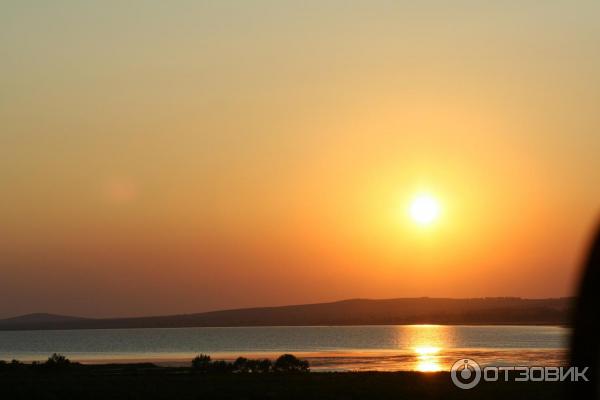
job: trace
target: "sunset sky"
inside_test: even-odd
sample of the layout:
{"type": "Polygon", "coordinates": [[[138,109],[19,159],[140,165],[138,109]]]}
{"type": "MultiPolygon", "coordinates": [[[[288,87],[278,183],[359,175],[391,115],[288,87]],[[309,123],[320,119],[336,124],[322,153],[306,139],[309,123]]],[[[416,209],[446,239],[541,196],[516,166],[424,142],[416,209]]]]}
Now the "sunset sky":
{"type": "Polygon", "coordinates": [[[578,266],[600,208],[600,1],[418,2],[384,1],[173,1],[34,2],[14,0],[0,4],[0,318],[36,311],[89,316],[122,316],[193,312],[225,308],[317,302],[350,298],[523,296],[548,297],[573,295],[578,266]],[[436,202],[437,214],[430,223],[420,224],[411,213],[411,202],[421,195],[436,202]]]}

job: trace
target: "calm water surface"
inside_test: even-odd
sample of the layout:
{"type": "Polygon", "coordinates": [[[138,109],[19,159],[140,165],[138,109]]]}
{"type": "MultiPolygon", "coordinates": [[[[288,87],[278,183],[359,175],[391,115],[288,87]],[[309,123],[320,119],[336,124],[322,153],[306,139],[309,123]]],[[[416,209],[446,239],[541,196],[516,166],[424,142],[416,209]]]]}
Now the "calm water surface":
{"type": "Polygon", "coordinates": [[[309,359],[312,370],[410,370],[431,371],[447,369],[456,359],[468,357],[486,365],[565,365],[569,330],[563,327],[543,326],[469,326],[403,325],[398,326],[289,327],[176,328],[31,331],[0,331],[0,359],[42,360],[55,352],[64,354],[72,359],[84,362],[131,361],[149,360],[169,364],[187,363],[197,353],[208,353],[215,359],[231,359],[241,355],[253,357],[274,357],[287,351],[309,359]]]}

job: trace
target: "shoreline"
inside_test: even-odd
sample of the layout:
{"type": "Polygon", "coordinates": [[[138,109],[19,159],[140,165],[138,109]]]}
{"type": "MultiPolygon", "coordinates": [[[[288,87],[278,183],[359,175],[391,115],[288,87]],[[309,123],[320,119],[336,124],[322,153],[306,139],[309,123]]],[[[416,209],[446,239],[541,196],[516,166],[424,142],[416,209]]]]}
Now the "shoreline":
{"type": "Polygon", "coordinates": [[[568,329],[572,329],[572,324],[558,323],[552,323],[547,323],[447,323],[416,323],[394,324],[386,323],[378,324],[374,323],[368,324],[325,324],[303,325],[193,325],[171,326],[125,327],[57,327],[32,328],[28,329],[4,327],[0,325],[0,332],[16,332],[49,331],[86,331],[109,330],[168,329],[182,329],[197,328],[220,329],[230,329],[241,328],[246,329],[259,328],[295,328],[336,327],[373,327],[432,326],[474,327],[554,327],[568,329]]]}
{"type": "MultiPolygon", "coordinates": [[[[466,357],[475,359],[483,364],[506,363],[513,363],[521,365],[538,365],[557,366],[564,365],[568,356],[566,348],[450,348],[435,353],[422,355],[411,349],[396,350],[390,349],[370,349],[311,351],[253,351],[203,352],[210,355],[212,359],[231,362],[240,357],[251,359],[268,359],[273,360],[284,353],[290,353],[309,362],[312,370],[322,372],[378,371],[382,372],[415,371],[427,372],[448,371],[455,360],[466,357]]],[[[160,367],[189,367],[191,360],[201,352],[192,352],[141,354],[117,354],[61,353],[74,362],[90,366],[144,364],[150,363],[160,367]]],[[[52,354],[38,354],[29,356],[0,356],[0,360],[8,361],[15,359],[24,363],[43,362],[52,354]]]]}

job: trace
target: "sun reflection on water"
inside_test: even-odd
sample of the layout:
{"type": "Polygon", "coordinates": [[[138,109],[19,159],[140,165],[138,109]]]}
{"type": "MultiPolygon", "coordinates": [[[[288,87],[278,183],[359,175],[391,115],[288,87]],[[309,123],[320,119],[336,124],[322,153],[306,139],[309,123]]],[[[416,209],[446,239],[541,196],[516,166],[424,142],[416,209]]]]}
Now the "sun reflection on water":
{"type": "Polygon", "coordinates": [[[436,361],[430,361],[422,360],[424,361],[419,361],[416,365],[415,370],[421,372],[437,372],[442,370],[442,368],[440,364],[436,361]]]}
{"type": "Polygon", "coordinates": [[[415,325],[409,330],[412,337],[408,340],[412,343],[411,352],[414,357],[413,369],[420,372],[434,372],[443,370],[444,366],[442,360],[442,355],[443,349],[451,345],[451,341],[448,336],[447,327],[436,325],[415,325]]]}
{"type": "Polygon", "coordinates": [[[439,347],[424,345],[422,346],[415,347],[414,351],[417,356],[417,362],[415,366],[415,371],[426,372],[434,372],[439,371],[443,368],[439,362],[439,356],[437,355],[440,351],[439,347]]]}

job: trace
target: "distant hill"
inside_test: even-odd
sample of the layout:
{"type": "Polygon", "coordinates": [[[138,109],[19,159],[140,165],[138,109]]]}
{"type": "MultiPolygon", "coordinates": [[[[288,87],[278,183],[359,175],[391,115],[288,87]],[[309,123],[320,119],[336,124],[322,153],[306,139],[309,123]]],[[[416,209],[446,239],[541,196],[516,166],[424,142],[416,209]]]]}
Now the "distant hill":
{"type": "MultiPolygon", "coordinates": [[[[87,318],[67,316],[44,313],[34,313],[0,320],[0,330],[7,329],[41,329],[37,326],[44,326],[44,329],[53,329],[53,325],[57,324],[59,325],[65,323],[75,323],[88,320],[87,318]],[[12,326],[19,327],[17,328],[12,328],[12,326]]],[[[61,329],[59,326],[55,329],[61,329]]]]}
{"type": "Polygon", "coordinates": [[[526,299],[503,297],[493,298],[453,299],[447,298],[405,298],[378,300],[356,299],[335,302],[300,305],[238,309],[179,315],[125,318],[83,318],[46,314],[32,314],[0,320],[0,330],[80,329],[137,328],[172,327],[249,326],[346,325],[419,324],[454,324],[477,325],[487,324],[548,325],[569,323],[569,311],[573,302],[572,298],[526,299]]]}

